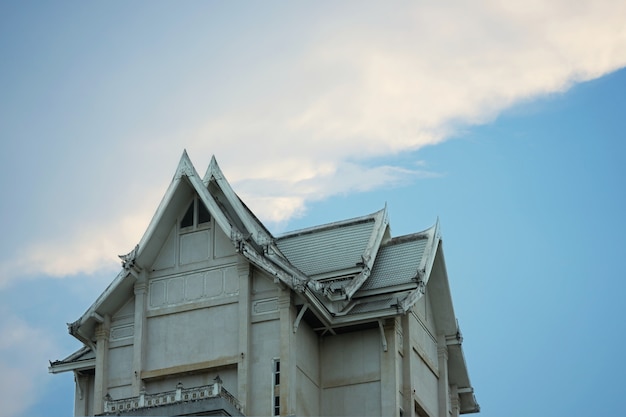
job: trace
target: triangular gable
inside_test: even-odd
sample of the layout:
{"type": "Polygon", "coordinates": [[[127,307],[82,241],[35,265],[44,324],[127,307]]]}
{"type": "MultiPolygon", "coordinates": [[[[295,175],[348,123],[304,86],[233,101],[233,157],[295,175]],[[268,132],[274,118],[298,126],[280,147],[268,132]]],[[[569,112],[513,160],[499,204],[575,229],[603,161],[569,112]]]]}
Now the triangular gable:
{"type": "Polygon", "coordinates": [[[91,340],[97,323],[101,323],[105,314],[111,314],[119,309],[132,295],[135,281],[141,278],[143,269],[151,266],[171,233],[171,228],[194,195],[206,206],[215,223],[230,240],[237,251],[258,267],[271,274],[291,288],[302,287],[308,281],[307,277],[291,265],[273,242],[273,237],[262,224],[240,200],[224,177],[214,156],[204,178],[200,178],[185,150],[179,161],[175,174],[143,236],[134,249],[126,255],[121,256],[123,269],[108,287],[78,320],[69,326],[70,333],[89,346],[93,345],[91,340]]]}

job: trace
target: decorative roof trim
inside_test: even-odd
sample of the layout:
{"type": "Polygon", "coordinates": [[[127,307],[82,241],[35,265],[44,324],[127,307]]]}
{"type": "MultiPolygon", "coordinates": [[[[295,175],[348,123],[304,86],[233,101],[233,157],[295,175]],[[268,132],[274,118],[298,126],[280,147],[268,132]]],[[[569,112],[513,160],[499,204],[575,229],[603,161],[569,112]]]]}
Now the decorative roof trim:
{"type": "Polygon", "coordinates": [[[417,288],[411,292],[401,301],[400,305],[402,312],[407,312],[425,293],[427,283],[428,283],[441,238],[440,233],[439,218],[431,228],[424,232],[428,235],[428,242],[426,247],[416,274],[417,288]]]}
{"type": "Polygon", "coordinates": [[[202,181],[205,189],[212,180],[216,182],[232,207],[252,238],[258,245],[263,246],[270,244],[273,240],[273,237],[265,231],[265,227],[261,223],[251,216],[249,211],[243,204],[225,178],[218,164],[214,155],[213,156],[202,181]]]}
{"type": "Polygon", "coordinates": [[[374,215],[375,219],[375,226],[364,253],[362,255],[363,269],[345,288],[345,298],[349,300],[352,299],[353,295],[360,289],[363,284],[369,277],[378,252],[385,235],[385,232],[389,223],[387,212],[387,208],[386,206],[374,215]]]}
{"type": "Polygon", "coordinates": [[[186,150],[184,150],[175,173],[173,180],[181,179],[183,176],[190,177],[196,175],[198,175],[188,155],[186,150]]]}

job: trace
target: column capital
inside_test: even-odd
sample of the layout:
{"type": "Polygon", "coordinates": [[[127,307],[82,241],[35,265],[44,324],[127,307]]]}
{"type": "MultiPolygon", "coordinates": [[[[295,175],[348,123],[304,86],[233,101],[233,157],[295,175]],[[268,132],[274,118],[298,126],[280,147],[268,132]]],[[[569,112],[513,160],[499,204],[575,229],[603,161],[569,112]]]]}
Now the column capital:
{"type": "Polygon", "coordinates": [[[110,339],[109,338],[110,333],[110,329],[107,328],[101,325],[98,325],[95,331],[95,334],[97,341],[106,340],[110,339]]]}
{"type": "Polygon", "coordinates": [[[134,294],[136,295],[141,294],[145,294],[147,291],[148,283],[144,280],[137,280],[134,285],[134,294]]]}
{"type": "Polygon", "coordinates": [[[237,264],[237,269],[239,277],[240,276],[244,276],[249,275],[250,271],[250,265],[247,261],[245,262],[241,262],[237,264]]]}

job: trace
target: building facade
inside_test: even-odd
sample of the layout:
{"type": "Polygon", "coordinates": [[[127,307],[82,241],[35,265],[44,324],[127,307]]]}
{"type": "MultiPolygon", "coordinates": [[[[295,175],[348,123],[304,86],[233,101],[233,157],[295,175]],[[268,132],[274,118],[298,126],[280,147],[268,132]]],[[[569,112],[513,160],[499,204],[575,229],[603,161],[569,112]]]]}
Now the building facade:
{"type": "Polygon", "coordinates": [[[273,236],[236,195],[213,158],[204,176],[200,176],[184,152],[171,184],[139,244],[123,258],[121,271],[109,286],[77,321],[68,325],[70,334],[83,343],[83,348],[64,359],[51,362],[51,373],[73,372],[75,376],[75,415],[397,416],[446,417],[479,411],[464,359],[461,335],[453,309],[438,224],[422,232],[392,238],[385,209],[357,218],[273,236]]]}

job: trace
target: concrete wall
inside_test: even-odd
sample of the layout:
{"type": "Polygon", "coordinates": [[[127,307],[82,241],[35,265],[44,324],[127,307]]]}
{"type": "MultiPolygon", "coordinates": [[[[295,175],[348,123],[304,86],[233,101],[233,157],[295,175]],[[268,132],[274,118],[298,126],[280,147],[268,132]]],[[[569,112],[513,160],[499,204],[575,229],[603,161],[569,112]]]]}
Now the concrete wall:
{"type": "Polygon", "coordinates": [[[438,386],[439,372],[437,334],[428,293],[426,293],[416,304],[408,316],[410,352],[410,384],[412,388],[414,398],[429,415],[434,417],[439,415],[439,390],[438,386]]]}
{"type": "Polygon", "coordinates": [[[132,395],[132,376],[129,370],[132,369],[133,353],[134,319],[134,304],[135,300],[132,296],[111,318],[111,326],[109,334],[109,350],[107,364],[108,388],[107,392],[114,398],[124,398],[132,395]]]}
{"type": "Polygon", "coordinates": [[[147,342],[150,348],[146,350],[146,370],[153,370],[222,359],[231,357],[238,352],[238,309],[235,303],[221,305],[182,312],[151,317],[147,321],[147,342]]]}
{"type": "Polygon", "coordinates": [[[298,416],[320,416],[320,398],[321,394],[320,387],[320,343],[317,335],[309,325],[305,322],[301,321],[296,333],[296,382],[297,386],[296,391],[296,408],[298,416]]]}
{"type": "Polygon", "coordinates": [[[247,406],[246,414],[252,416],[267,416],[271,415],[272,408],[273,386],[272,371],[273,359],[280,357],[280,324],[278,319],[263,321],[254,323],[251,327],[251,343],[252,347],[251,351],[250,370],[250,402],[247,406]]]}
{"type": "Polygon", "coordinates": [[[321,341],[321,355],[322,359],[321,368],[322,393],[321,400],[321,415],[328,416],[381,416],[381,390],[380,335],[378,329],[373,329],[332,336],[325,336],[321,341]]]}

